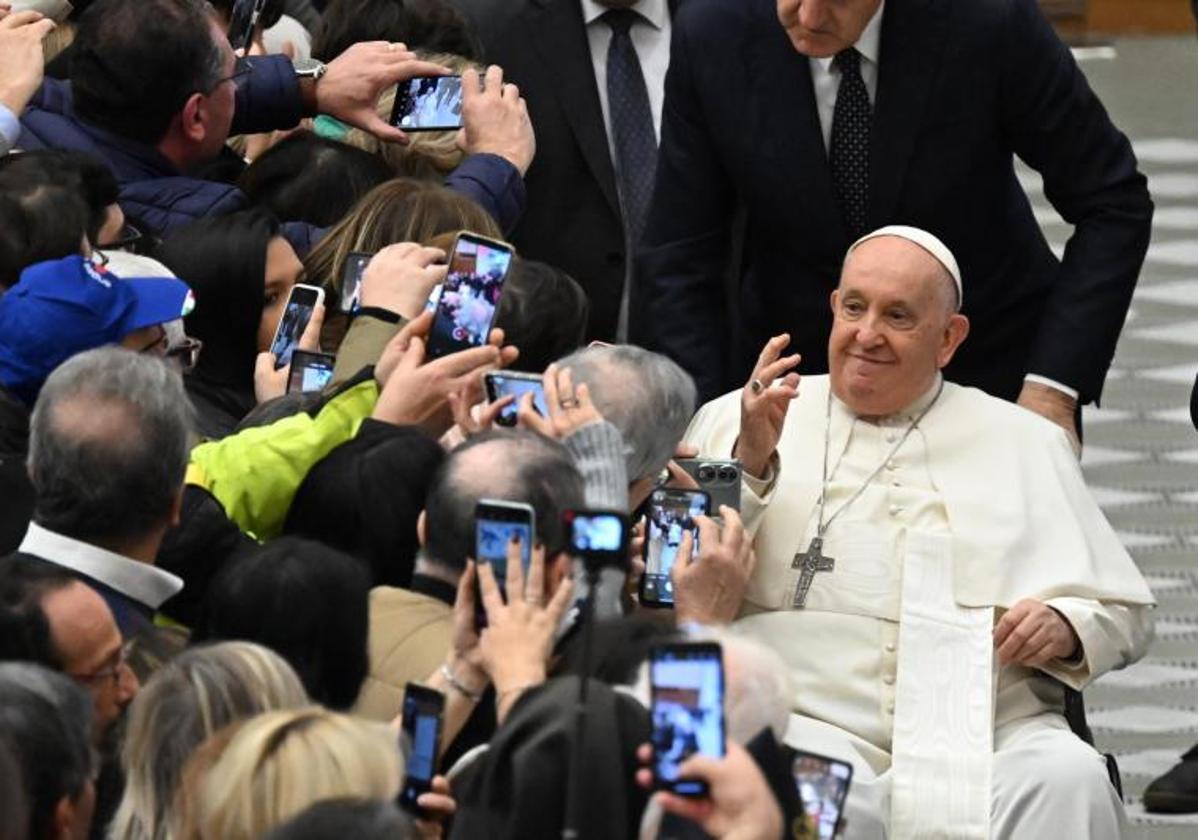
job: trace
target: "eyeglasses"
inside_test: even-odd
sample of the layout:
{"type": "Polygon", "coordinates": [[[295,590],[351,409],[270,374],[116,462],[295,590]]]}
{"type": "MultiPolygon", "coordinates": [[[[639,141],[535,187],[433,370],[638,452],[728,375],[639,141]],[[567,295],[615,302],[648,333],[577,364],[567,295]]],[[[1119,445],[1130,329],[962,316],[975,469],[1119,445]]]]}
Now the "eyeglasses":
{"type": "Polygon", "coordinates": [[[110,680],[113,687],[118,686],[123,670],[127,667],[135,642],[131,640],[124,643],[116,654],[116,661],[94,672],[86,674],[77,674],[71,673],[67,675],[80,683],[92,684],[106,680],[110,680]]]}
{"type": "Polygon", "coordinates": [[[182,372],[187,372],[195,368],[204,343],[198,339],[187,337],[180,343],[168,348],[165,355],[167,359],[176,362],[179,366],[182,372]]]}
{"type": "Polygon", "coordinates": [[[233,82],[235,86],[239,86],[241,80],[250,75],[253,71],[253,65],[244,59],[240,58],[235,61],[235,68],[232,75],[217,80],[206,90],[202,92],[206,95],[210,95],[225,82],[233,82]]]}

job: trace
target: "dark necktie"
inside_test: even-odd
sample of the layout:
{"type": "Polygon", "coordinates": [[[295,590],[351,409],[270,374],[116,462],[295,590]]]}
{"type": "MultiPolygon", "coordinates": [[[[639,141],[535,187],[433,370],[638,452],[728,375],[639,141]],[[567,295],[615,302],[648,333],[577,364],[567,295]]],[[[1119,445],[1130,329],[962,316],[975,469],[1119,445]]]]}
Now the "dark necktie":
{"type": "Polygon", "coordinates": [[[834,110],[829,157],[834,182],[843,216],[852,238],[856,239],[865,233],[869,194],[871,128],[872,124],[872,109],[860,68],[862,56],[854,47],[836,54],[834,64],[840,72],[840,84],[834,110]]]}
{"type": "Polygon", "coordinates": [[[630,36],[630,29],[642,17],[630,8],[606,11],[601,18],[613,31],[607,55],[606,77],[610,126],[616,159],[615,166],[631,251],[639,242],[643,232],[652,193],[657,155],[657,145],[649,96],[639,60],[630,36]]]}

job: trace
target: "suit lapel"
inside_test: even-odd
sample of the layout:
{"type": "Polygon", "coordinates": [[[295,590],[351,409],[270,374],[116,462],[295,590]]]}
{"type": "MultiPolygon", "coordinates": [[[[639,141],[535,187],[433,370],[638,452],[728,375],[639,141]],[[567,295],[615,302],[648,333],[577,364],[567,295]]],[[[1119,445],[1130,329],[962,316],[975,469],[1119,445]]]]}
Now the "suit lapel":
{"type": "Polygon", "coordinates": [[[742,59],[747,67],[754,98],[754,122],[751,135],[769,143],[781,178],[789,188],[786,203],[797,201],[808,207],[819,208],[810,218],[828,222],[831,230],[819,234],[844,239],[847,233],[838,208],[817,108],[808,58],[797,52],[773,13],[773,4],[761,4],[771,12],[758,19],[754,32],[742,45],[742,59]],[[830,214],[823,208],[834,208],[830,214]]]}
{"type": "Polygon", "coordinates": [[[533,0],[524,13],[528,30],[528,41],[546,65],[546,78],[552,79],[558,100],[588,165],[608,202],[618,214],[620,209],[609,145],[590,54],[590,49],[579,3],[575,0],[533,0]]]}
{"type": "Polygon", "coordinates": [[[923,123],[935,74],[939,66],[944,44],[944,34],[947,0],[887,0],[882,26],[880,61],[871,152],[871,192],[868,228],[873,229],[894,221],[893,216],[902,188],[907,166],[923,123]]]}

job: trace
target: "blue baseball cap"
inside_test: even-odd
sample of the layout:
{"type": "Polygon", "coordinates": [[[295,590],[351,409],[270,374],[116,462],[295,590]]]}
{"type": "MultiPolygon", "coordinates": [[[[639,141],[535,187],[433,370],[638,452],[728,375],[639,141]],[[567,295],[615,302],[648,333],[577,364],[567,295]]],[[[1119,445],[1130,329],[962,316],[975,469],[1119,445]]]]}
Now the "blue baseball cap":
{"type": "Polygon", "coordinates": [[[194,308],[194,299],[188,286],[177,278],[120,278],[79,254],[61,259],[38,263],[23,270],[18,282],[0,300],[0,384],[19,398],[32,405],[44,381],[57,366],[74,355],[101,346],[115,344],[135,330],[180,319],[194,308]]]}

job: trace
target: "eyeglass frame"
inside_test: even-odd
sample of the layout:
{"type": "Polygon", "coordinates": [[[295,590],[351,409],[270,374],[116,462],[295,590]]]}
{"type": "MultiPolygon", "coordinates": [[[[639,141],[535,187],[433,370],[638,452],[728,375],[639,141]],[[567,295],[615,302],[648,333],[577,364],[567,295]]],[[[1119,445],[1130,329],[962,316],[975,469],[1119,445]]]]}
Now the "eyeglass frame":
{"type": "Polygon", "coordinates": [[[199,91],[204,95],[208,96],[212,95],[220,86],[226,82],[233,82],[236,88],[239,80],[250,75],[253,71],[253,65],[248,62],[245,58],[236,58],[234,72],[229,76],[219,78],[206,90],[199,91]]]}
{"type": "Polygon", "coordinates": [[[173,361],[178,360],[179,365],[182,372],[187,372],[194,369],[204,345],[202,341],[187,335],[181,343],[167,347],[164,359],[173,361]]]}
{"type": "Polygon", "coordinates": [[[105,679],[110,679],[112,687],[119,685],[123,669],[128,667],[136,640],[125,640],[117,651],[117,663],[105,666],[94,672],[87,674],[66,673],[70,677],[79,682],[91,685],[105,679]]]}

